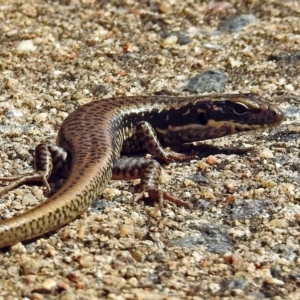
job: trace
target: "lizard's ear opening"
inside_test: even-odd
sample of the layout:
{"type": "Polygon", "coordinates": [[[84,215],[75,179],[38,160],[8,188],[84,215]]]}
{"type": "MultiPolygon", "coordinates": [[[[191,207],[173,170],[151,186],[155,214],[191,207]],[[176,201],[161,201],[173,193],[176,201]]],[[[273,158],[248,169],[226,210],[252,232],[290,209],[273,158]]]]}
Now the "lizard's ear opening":
{"type": "Polygon", "coordinates": [[[208,121],[206,115],[206,113],[202,112],[200,114],[199,112],[198,119],[199,123],[202,125],[206,125],[208,121]]]}

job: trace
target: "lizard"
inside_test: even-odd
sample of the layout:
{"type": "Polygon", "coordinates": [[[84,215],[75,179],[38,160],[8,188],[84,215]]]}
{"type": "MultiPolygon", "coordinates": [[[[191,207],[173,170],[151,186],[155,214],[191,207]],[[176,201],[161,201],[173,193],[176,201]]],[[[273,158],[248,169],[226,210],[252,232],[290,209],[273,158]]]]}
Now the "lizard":
{"type": "Polygon", "coordinates": [[[12,218],[0,220],[0,248],[13,245],[18,242],[28,240],[59,228],[73,220],[88,209],[91,204],[104,190],[110,179],[128,179],[141,178],[141,193],[135,197],[136,202],[146,196],[158,202],[161,208],[165,199],[185,208],[192,208],[191,204],[158,188],[161,167],[157,160],[140,157],[124,158],[120,156],[142,150],[146,150],[155,157],[167,163],[174,161],[187,161],[198,157],[194,155],[179,153],[172,150],[174,145],[215,138],[239,132],[269,128],[279,125],[283,119],[283,113],[278,107],[267,102],[256,94],[246,93],[244,94],[222,94],[181,97],[159,96],[141,96],[119,97],[92,101],[78,108],[63,121],[58,133],[56,145],[47,143],[38,145],[35,150],[34,169],[30,174],[10,177],[0,177],[0,181],[11,182],[0,190],[0,195],[28,182],[42,182],[51,194],[51,189],[48,182],[51,174],[59,173],[67,179],[60,189],[39,205],[12,218]]]}

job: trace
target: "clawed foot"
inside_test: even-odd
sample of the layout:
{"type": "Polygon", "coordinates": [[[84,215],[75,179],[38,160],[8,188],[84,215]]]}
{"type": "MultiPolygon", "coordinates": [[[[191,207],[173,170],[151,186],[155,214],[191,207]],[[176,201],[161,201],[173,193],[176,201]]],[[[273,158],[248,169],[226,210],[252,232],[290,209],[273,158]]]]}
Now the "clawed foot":
{"type": "Polygon", "coordinates": [[[191,203],[187,202],[168,193],[160,190],[158,188],[152,187],[147,187],[145,190],[135,196],[134,203],[142,202],[141,201],[146,198],[149,198],[158,203],[160,210],[163,211],[164,204],[165,200],[169,201],[179,206],[183,206],[183,207],[191,209],[193,207],[191,203]]]}
{"type": "Polygon", "coordinates": [[[163,160],[169,163],[172,162],[184,162],[194,160],[200,159],[199,158],[197,155],[189,154],[178,153],[170,150],[166,150],[165,153],[165,157],[164,155],[163,160]]]}
{"type": "Polygon", "coordinates": [[[32,182],[42,182],[45,187],[46,187],[47,191],[50,195],[51,189],[47,179],[44,175],[37,172],[32,172],[34,173],[29,173],[21,175],[16,176],[4,177],[0,177],[0,181],[7,182],[11,182],[8,185],[0,189],[0,195],[2,195],[8,192],[21,185],[32,182]]]}

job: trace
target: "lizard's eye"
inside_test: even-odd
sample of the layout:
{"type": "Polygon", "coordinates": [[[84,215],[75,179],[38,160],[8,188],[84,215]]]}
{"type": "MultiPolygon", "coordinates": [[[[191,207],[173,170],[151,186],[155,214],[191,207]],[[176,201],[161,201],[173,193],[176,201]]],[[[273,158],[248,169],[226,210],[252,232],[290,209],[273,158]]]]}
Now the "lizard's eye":
{"type": "Polygon", "coordinates": [[[238,102],[234,104],[233,108],[233,112],[237,114],[237,115],[241,115],[245,114],[248,110],[248,108],[245,104],[238,102]]]}

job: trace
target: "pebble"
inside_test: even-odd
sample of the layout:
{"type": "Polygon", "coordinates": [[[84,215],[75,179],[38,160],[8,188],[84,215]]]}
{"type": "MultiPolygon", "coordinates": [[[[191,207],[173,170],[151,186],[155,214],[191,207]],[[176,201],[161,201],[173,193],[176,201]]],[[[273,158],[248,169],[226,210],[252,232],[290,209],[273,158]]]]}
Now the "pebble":
{"type": "Polygon", "coordinates": [[[121,195],[121,191],[119,189],[113,188],[106,188],[103,193],[103,197],[107,200],[111,200],[121,195]]]}
{"type": "Polygon", "coordinates": [[[198,168],[202,171],[204,171],[208,168],[208,164],[206,164],[206,163],[202,161],[198,161],[197,164],[198,168]]]}
{"type": "Polygon", "coordinates": [[[216,157],[211,155],[206,158],[206,162],[210,165],[214,165],[217,164],[218,161],[216,157]]]}
{"type": "Polygon", "coordinates": [[[42,284],[42,288],[49,292],[50,291],[56,288],[57,286],[57,285],[56,281],[50,278],[48,279],[46,279],[42,284]]]}
{"type": "Polygon", "coordinates": [[[134,226],[132,225],[128,225],[124,224],[120,226],[120,236],[123,237],[130,235],[134,233],[134,226]]]}
{"type": "Polygon", "coordinates": [[[195,184],[192,180],[185,178],[184,180],[184,184],[186,187],[190,186],[194,186],[195,184]]]}
{"type": "Polygon", "coordinates": [[[249,24],[257,21],[257,18],[252,14],[242,14],[221,22],[218,28],[221,31],[229,31],[235,33],[236,33],[240,32],[243,28],[249,24]]]}
{"type": "Polygon", "coordinates": [[[94,263],[94,259],[92,255],[86,255],[84,254],[79,260],[80,265],[85,268],[92,268],[92,267],[94,263]]]}
{"type": "Polygon", "coordinates": [[[38,123],[45,122],[48,117],[48,113],[44,112],[46,113],[40,113],[35,116],[35,119],[38,123]]]}
{"type": "Polygon", "coordinates": [[[36,197],[32,194],[28,194],[24,195],[24,196],[22,200],[22,206],[33,205],[37,203],[37,201],[36,197]]]}
{"type": "Polygon", "coordinates": [[[19,272],[19,268],[16,266],[11,266],[7,269],[7,273],[11,276],[15,276],[14,277],[18,276],[19,272]]]}
{"type": "Polygon", "coordinates": [[[263,158],[274,158],[274,154],[273,153],[270,149],[266,148],[264,150],[260,152],[260,157],[263,158]]]}
{"type": "Polygon", "coordinates": [[[151,217],[155,218],[159,218],[161,215],[161,211],[159,207],[157,206],[158,207],[150,208],[149,208],[148,212],[151,217]]]}
{"type": "Polygon", "coordinates": [[[270,227],[281,228],[288,228],[289,226],[288,222],[286,221],[288,220],[282,219],[274,219],[272,220],[268,223],[269,228],[270,227]]]}
{"type": "Polygon", "coordinates": [[[39,293],[35,292],[36,293],[32,293],[30,300],[41,300],[45,299],[43,295],[39,293]]]}
{"type": "Polygon", "coordinates": [[[285,285],[285,282],[276,278],[271,277],[267,277],[269,278],[266,278],[266,282],[270,284],[278,285],[280,286],[285,285]]]}
{"type": "Polygon", "coordinates": [[[167,37],[163,40],[163,41],[161,45],[165,48],[168,47],[172,46],[177,43],[178,39],[179,38],[175,35],[171,35],[167,37]]]}
{"type": "Polygon", "coordinates": [[[202,94],[200,93],[222,92],[224,89],[224,85],[227,83],[228,79],[227,75],[219,70],[208,70],[196,75],[185,82],[185,87],[184,85],[183,90],[186,90],[191,92],[192,93],[197,93],[202,94]]]}
{"type": "Polygon", "coordinates": [[[35,51],[37,48],[34,44],[32,40],[24,40],[20,42],[17,46],[17,50],[21,52],[26,52],[35,51]]]}

